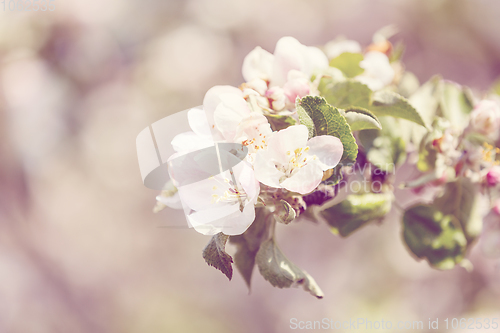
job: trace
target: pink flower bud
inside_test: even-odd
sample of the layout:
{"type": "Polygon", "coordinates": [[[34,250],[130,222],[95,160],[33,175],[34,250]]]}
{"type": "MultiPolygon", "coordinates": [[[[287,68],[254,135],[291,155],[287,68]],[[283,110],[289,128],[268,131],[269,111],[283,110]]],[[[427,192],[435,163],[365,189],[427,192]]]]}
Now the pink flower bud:
{"type": "Polygon", "coordinates": [[[500,167],[498,166],[493,166],[487,174],[486,177],[487,184],[490,186],[495,186],[500,183],[500,167]]]}

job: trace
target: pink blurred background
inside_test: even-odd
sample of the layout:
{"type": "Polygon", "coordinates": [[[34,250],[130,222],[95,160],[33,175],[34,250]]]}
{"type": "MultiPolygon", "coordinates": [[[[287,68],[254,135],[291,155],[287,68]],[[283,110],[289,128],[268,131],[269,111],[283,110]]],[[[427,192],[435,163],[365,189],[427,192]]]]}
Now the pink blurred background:
{"type": "Polygon", "coordinates": [[[345,240],[331,234],[326,226],[304,223],[278,227],[278,241],[289,258],[315,278],[327,296],[321,301],[298,289],[273,289],[255,270],[251,295],[237,272],[232,282],[204,263],[200,253],[209,239],[191,229],[160,228],[168,222],[182,218],[179,211],[167,210],[153,215],[156,192],[142,186],[135,150],[135,136],[149,124],[172,113],[201,104],[204,93],[215,84],[240,84],[243,57],[258,44],[271,52],[279,38],[290,34],[306,45],[321,45],[342,34],[367,46],[374,31],[388,24],[396,24],[401,31],[393,40],[406,43],[405,64],[422,82],[437,74],[484,91],[500,76],[500,2],[493,0],[372,0],[329,1],[280,0],[96,1],[56,0],[54,12],[0,11],[0,333],[87,332],[290,332],[290,319],[307,320],[365,318],[373,320],[422,320],[427,326],[428,318],[500,318],[500,262],[485,258],[477,247],[469,256],[475,268],[470,274],[460,267],[444,272],[433,270],[424,262],[417,263],[402,245],[397,211],[380,226],[370,225],[345,240]]]}

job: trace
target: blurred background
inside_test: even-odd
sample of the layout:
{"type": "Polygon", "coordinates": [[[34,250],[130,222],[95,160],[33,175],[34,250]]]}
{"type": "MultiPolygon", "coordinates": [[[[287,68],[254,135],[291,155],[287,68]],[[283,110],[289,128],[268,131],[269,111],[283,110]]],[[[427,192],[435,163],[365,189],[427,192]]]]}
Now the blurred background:
{"type": "Polygon", "coordinates": [[[205,92],[215,84],[240,85],[243,56],[258,45],[272,52],[277,39],[290,34],[306,45],[320,45],[341,35],[368,45],[374,32],[387,24],[396,24],[401,32],[392,40],[406,43],[405,65],[423,82],[434,74],[483,90],[489,88],[500,73],[500,2],[496,0],[275,0],[99,1],[55,0],[55,11],[19,12],[0,9],[0,332],[16,333],[143,332],[290,332],[290,319],[307,320],[365,318],[372,320],[422,320],[426,326],[429,318],[500,318],[500,262],[485,258],[476,246],[469,257],[476,268],[470,273],[459,267],[443,273],[432,269],[424,262],[417,263],[402,245],[397,211],[381,225],[367,226],[346,240],[332,235],[325,226],[304,222],[278,228],[278,240],[288,257],[314,277],[326,295],[321,301],[298,289],[273,289],[255,270],[251,295],[237,272],[231,283],[219,272],[205,264],[200,253],[210,238],[191,230],[160,227],[182,217],[179,211],[167,210],[153,215],[156,192],[142,186],[135,149],[135,136],[149,124],[172,113],[201,104],[205,92]]]}

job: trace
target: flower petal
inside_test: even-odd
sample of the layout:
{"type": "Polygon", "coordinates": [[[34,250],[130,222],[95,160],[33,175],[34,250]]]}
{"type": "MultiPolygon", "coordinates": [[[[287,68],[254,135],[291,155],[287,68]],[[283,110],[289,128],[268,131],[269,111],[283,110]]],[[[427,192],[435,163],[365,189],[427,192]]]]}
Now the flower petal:
{"type": "Polygon", "coordinates": [[[265,185],[276,188],[281,188],[279,180],[285,174],[276,168],[275,163],[269,150],[265,150],[257,153],[255,157],[254,168],[255,172],[255,176],[257,180],[265,185]]]}
{"type": "Polygon", "coordinates": [[[274,56],[270,53],[260,47],[257,47],[249,53],[244,59],[242,69],[242,74],[246,82],[253,81],[251,80],[256,79],[269,80],[271,76],[272,72],[272,68],[274,60],[274,56]]]}
{"type": "Polygon", "coordinates": [[[343,154],[343,146],[339,138],[333,136],[327,135],[323,135],[321,136],[317,136],[310,139],[307,144],[309,148],[308,154],[316,156],[319,164],[323,171],[333,168],[339,163],[343,154]]]}
{"type": "Polygon", "coordinates": [[[189,152],[209,147],[213,145],[213,141],[209,138],[200,136],[195,133],[190,131],[191,132],[187,132],[181,133],[175,136],[171,142],[173,147],[176,152],[189,152]]]}
{"type": "Polygon", "coordinates": [[[297,148],[302,148],[307,145],[308,135],[308,128],[304,125],[294,125],[287,128],[274,133],[269,140],[268,144],[268,148],[274,149],[281,152],[281,154],[285,154],[289,151],[293,153],[297,148]]]}
{"type": "Polygon", "coordinates": [[[203,109],[198,108],[194,108],[189,110],[187,114],[189,124],[194,133],[200,136],[210,138],[212,136],[206,113],[203,109]]]}
{"type": "Polygon", "coordinates": [[[282,187],[290,191],[295,192],[302,194],[306,194],[311,192],[319,185],[321,181],[323,176],[323,172],[321,167],[317,161],[310,161],[297,172],[292,176],[288,178],[280,184],[282,187]]]}

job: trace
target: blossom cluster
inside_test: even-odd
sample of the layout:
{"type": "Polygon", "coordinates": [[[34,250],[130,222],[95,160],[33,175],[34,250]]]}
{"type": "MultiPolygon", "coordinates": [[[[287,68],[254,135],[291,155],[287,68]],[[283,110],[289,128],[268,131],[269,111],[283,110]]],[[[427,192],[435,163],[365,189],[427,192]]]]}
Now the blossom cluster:
{"type": "Polygon", "coordinates": [[[203,253],[205,260],[231,278],[233,258],[224,251],[227,240],[237,247],[236,266],[249,285],[255,264],[266,280],[280,288],[300,285],[317,297],[322,297],[322,292],[309,275],[287,260],[276,245],[274,235],[275,224],[307,220],[317,220],[327,224],[332,232],[345,237],[373,221],[382,221],[396,203],[406,196],[415,199],[403,208],[402,229],[405,243],[410,253],[439,269],[449,269],[458,264],[470,268],[470,264],[465,256],[478,237],[485,254],[500,257],[500,97],[492,92],[478,97],[469,88],[435,77],[421,85],[413,74],[405,70],[402,60],[403,46],[390,43],[391,33],[386,30],[375,34],[373,43],[363,48],[357,41],[339,38],[321,47],[305,46],[293,37],[283,37],[277,43],[273,54],[257,46],[244,58],[242,69],[243,83],[239,86],[215,86],[206,93],[201,107],[191,109],[187,114],[191,131],[179,134],[170,142],[175,151],[168,161],[183,161],[180,167],[169,169],[171,180],[157,199],[157,210],[166,206],[184,209],[189,225],[202,234],[213,236],[203,253]],[[186,156],[216,146],[218,171],[190,182],[179,181],[196,173],[203,175],[209,160],[201,155],[186,159],[186,156]],[[375,188],[342,191],[345,184],[357,180],[381,184],[375,188]],[[230,143],[240,147],[239,161],[223,167],[221,161],[233,158],[236,152],[223,150],[220,145],[230,143]]]}

